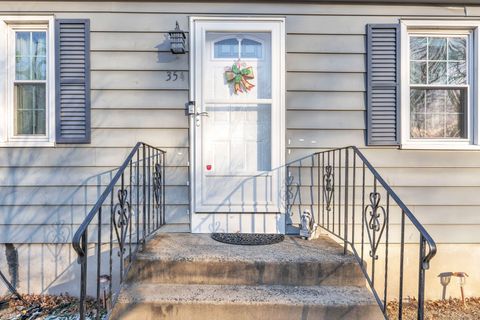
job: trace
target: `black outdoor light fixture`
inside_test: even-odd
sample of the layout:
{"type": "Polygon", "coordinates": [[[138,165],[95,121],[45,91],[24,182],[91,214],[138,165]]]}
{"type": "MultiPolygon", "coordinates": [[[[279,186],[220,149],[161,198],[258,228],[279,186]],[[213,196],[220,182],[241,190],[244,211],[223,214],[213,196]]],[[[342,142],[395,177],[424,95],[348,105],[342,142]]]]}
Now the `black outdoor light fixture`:
{"type": "Polygon", "coordinates": [[[169,34],[169,38],[171,46],[170,49],[173,54],[185,54],[186,38],[185,32],[181,30],[177,20],[175,30],[170,31],[169,34]]]}

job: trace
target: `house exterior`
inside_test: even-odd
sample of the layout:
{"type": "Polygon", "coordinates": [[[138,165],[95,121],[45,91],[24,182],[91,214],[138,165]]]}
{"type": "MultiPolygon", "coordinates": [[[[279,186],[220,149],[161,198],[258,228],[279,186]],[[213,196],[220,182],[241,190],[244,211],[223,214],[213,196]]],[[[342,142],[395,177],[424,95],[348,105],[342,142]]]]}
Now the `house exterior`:
{"type": "MultiPolygon", "coordinates": [[[[436,275],[448,271],[462,271],[470,274],[465,289],[467,295],[477,295],[480,284],[477,267],[480,261],[479,234],[480,149],[478,89],[480,7],[473,1],[374,1],[319,1],[296,3],[263,1],[253,2],[73,1],[0,1],[0,99],[1,103],[0,160],[0,240],[5,249],[1,264],[21,291],[58,293],[75,290],[78,268],[70,243],[73,235],[121,163],[138,140],[166,150],[166,229],[173,232],[243,232],[294,233],[301,217],[286,213],[285,184],[285,165],[318,151],[351,145],[358,146],[438,243],[438,252],[428,276],[427,297],[440,298],[442,288],[436,275]],[[172,54],[168,34],[177,24],[187,36],[186,54],[172,54]],[[381,35],[386,33],[390,36],[383,41],[381,35]]],[[[418,257],[418,247],[406,245],[406,263],[418,257]]],[[[448,294],[456,297],[460,291],[451,284],[448,294]]]]}

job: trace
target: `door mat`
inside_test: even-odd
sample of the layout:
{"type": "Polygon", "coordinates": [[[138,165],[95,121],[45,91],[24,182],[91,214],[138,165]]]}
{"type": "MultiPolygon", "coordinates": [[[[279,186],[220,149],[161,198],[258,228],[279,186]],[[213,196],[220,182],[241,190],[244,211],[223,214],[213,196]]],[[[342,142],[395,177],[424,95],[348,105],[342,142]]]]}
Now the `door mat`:
{"type": "Polygon", "coordinates": [[[240,233],[214,233],[210,236],[215,240],[224,243],[238,245],[268,245],[277,243],[282,242],[285,238],[283,234],[260,234],[252,233],[254,234],[240,233]]]}

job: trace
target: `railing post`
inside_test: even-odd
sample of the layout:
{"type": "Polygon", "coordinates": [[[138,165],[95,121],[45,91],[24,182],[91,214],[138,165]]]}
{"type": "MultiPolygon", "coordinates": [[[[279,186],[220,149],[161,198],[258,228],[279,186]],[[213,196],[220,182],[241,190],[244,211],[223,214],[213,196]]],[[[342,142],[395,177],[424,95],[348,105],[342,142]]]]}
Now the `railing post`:
{"type": "Polygon", "coordinates": [[[425,287],[425,273],[424,260],[426,253],[426,241],[423,235],[420,235],[419,259],[419,273],[418,296],[418,305],[417,320],[424,320],[424,309],[425,287]]]}
{"type": "MultiPolygon", "coordinates": [[[[116,228],[120,227],[120,231],[117,231],[117,240],[119,243],[119,254],[118,252],[120,259],[119,265],[120,273],[120,282],[123,282],[124,258],[125,243],[123,240],[124,231],[123,214],[123,208],[121,204],[119,209],[119,212],[120,216],[118,221],[119,227],[117,224],[116,228]]],[[[122,172],[121,179],[121,184],[118,197],[120,197],[120,192],[124,192],[124,175],[122,172]]],[[[119,199],[120,203],[123,200],[119,199]]],[[[115,211],[114,214],[116,214],[115,211]]]]}
{"type": "Polygon", "coordinates": [[[398,319],[401,320],[403,319],[403,281],[404,259],[404,247],[405,243],[404,239],[405,235],[405,213],[402,209],[401,224],[401,232],[400,237],[401,235],[400,252],[400,268],[399,281],[400,279],[399,288],[399,310],[398,319]]]}
{"type": "Polygon", "coordinates": [[[161,196],[162,202],[162,225],[166,223],[166,200],[165,196],[166,178],[166,156],[164,152],[162,152],[162,164],[161,162],[162,168],[162,176],[161,180],[162,184],[162,198],[161,196]]]}
{"type": "Polygon", "coordinates": [[[340,148],[338,151],[339,154],[338,159],[338,235],[341,236],[341,221],[342,209],[341,207],[342,197],[342,151],[340,148]]]}
{"type": "MultiPolygon", "coordinates": [[[[348,199],[349,177],[349,151],[347,147],[345,150],[345,188],[344,197],[345,197],[344,210],[344,254],[347,254],[348,234],[348,206],[349,204],[348,199]]],[[[354,227],[353,225],[352,228],[354,227]]]]}
{"type": "Polygon", "coordinates": [[[143,159],[142,166],[143,173],[142,180],[142,184],[143,204],[143,222],[142,220],[143,225],[143,229],[142,242],[145,240],[146,234],[146,206],[146,155],[146,151],[144,143],[142,146],[142,155],[143,159]]]}
{"type": "Polygon", "coordinates": [[[101,267],[101,263],[102,237],[101,239],[102,233],[102,207],[100,207],[98,213],[97,240],[98,241],[97,248],[97,275],[96,296],[97,300],[96,303],[97,309],[96,320],[100,320],[100,287],[101,267]]]}
{"type": "Polygon", "coordinates": [[[138,149],[136,152],[136,228],[137,246],[139,245],[140,241],[140,153],[138,149]]]}
{"type": "Polygon", "coordinates": [[[81,239],[81,245],[84,256],[80,258],[81,260],[81,278],[80,293],[79,314],[80,320],[85,320],[86,310],[86,301],[87,279],[87,260],[88,254],[87,243],[88,231],[86,230],[81,239]]]}
{"type": "Polygon", "coordinates": [[[148,195],[147,200],[148,198],[147,205],[147,223],[148,225],[147,230],[149,234],[151,231],[152,214],[151,205],[151,173],[152,175],[151,168],[151,148],[147,146],[147,157],[148,161],[147,168],[147,175],[148,179],[147,186],[147,191],[148,195]]]}
{"type": "Polygon", "coordinates": [[[321,214],[320,216],[321,209],[321,205],[322,201],[321,197],[322,183],[320,173],[321,168],[320,163],[320,153],[318,153],[316,154],[317,162],[317,224],[322,225],[324,224],[320,222],[321,220],[321,214]]]}

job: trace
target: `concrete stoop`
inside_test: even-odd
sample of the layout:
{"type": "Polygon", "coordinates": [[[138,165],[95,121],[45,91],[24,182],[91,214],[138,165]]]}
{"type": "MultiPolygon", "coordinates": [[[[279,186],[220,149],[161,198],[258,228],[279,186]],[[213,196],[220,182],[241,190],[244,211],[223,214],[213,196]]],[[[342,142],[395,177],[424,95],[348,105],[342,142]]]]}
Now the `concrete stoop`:
{"type": "Polygon", "coordinates": [[[183,234],[160,234],[148,242],[130,270],[112,314],[111,319],[256,319],[384,319],[371,293],[367,290],[362,272],[353,256],[343,254],[342,248],[326,236],[310,241],[288,236],[283,243],[265,246],[237,246],[220,243],[211,239],[209,235],[183,234]]]}

